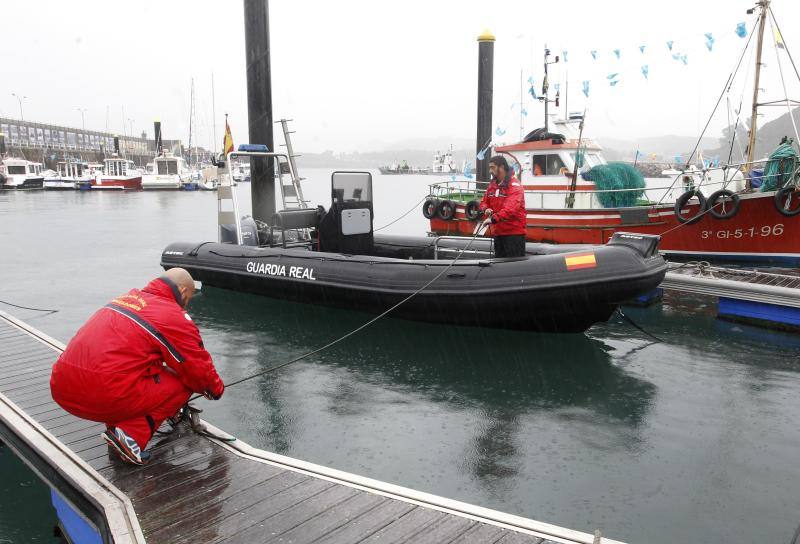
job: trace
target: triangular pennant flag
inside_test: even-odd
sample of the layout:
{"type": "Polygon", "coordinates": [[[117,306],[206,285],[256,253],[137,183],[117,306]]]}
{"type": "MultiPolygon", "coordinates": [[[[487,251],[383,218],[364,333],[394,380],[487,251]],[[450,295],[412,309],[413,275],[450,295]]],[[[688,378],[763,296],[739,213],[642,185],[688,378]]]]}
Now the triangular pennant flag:
{"type": "Polygon", "coordinates": [[[563,61],[566,63],[568,59],[567,54],[567,50],[563,50],[562,53],[563,57],[563,61]]]}
{"type": "Polygon", "coordinates": [[[597,58],[597,51],[595,50],[593,50],[590,52],[593,59],[596,60],[597,58]]]}
{"type": "Polygon", "coordinates": [[[528,114],[527,110],[523,107],[520,112],[522,116],[527,116],[528,114]]]}
{"type": "Polygon", "coordinates": [[[669,50],[672,51],[673,47],[674,41],[667,41],[666,44],[669,50]]]}
{"type": "Polygon", "coordinates": [[[560,88],[560,83],[555,83],[554,86],[554,90],[557,92],[559,92],[560,88]]]}
{"type": "Polygon", "coordinates": [[[528,80],[527,80],[530,85],[532,85],[534,84],[534,80],[532,76],[529,76],[528,80]]]}
{"type": "Polygon", "coordinates": [[[646,80],[647,79],[648,79],[649,70],[649,66],[647,65],[643,65],[641,68],[642,73],[646,80]]]}
{"type": "Polygon", "coordinates": [[[616,86],[619,82],[619,80],[614,80],[609,82],[610,86],[616,86]]]}
{"type": "Polygon", "coordinates": [[[620,49],[614,49],[613,52],[618,60],[619,58],[620,60],[621,53],[620,49]]]}
{"type": "Polygon", "coordinates": [[[782,36],[780,32],[776,27],[773,34],[776,47],[783,49],[785,49],[785,44],[784,44],[782,36]]]}
{"type": "Polygon", "coordinates": [[[715,41],[712,35],[712,33],[705,33],[706,40],[706,46],[710,52],[711,51],[712,51],[714,41],[715,41]]]}
{"type": "Polygon", "coordinates": [[[582,82],[582,91],[584,95],[588,98],[589,94],[589,89],[590,81],[586,80],[582,82]]]}
{"type": "Polygon", "coordinates": [[[502,129],[498,126],[497,127],[494,133],[498,136],[503,136],[506,132],[506,130],[502,129]]]}
{"type": "Polygon", "coordinates": [[[619,74],[617,73],[613,73],[608,75],[607,74],[607,79],[611,80],[615,78],[619,74]]]}
{"type": "Polygon", "coordinates": [[[531,85],[528,92],[534,98],[532,99],[537,99],[537,98],[534,86],[532,85],[531,85]]]}
{"type": "Polygon", "coordinates": [[[640,45],[639,47],[640,53],[642,53],[643,54],[645,50],[646,46],[644,45],[640,45]]]}
{"type": "Polygon", "coordinates": [[[735,34],[741,38],[743,38],[747,36],[747,32],[745,22],[741,22],[736,25],[735,34]]]}

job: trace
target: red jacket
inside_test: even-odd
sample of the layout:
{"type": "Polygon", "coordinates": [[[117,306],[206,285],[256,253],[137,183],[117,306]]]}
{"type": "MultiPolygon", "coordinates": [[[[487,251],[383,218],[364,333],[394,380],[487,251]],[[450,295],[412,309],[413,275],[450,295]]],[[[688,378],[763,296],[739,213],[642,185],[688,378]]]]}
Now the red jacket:
{"type": "Polygon", "coordinates": [[[105,405],[125,400],[129,403],[137,403],[142,394],[141,382],[163,372],[172,371],[187,388],[196,393],[209,392],[218,397],[222,395],[224,386],[215,369],[210,354],[205,350],[197,327],[179,303],[180,295],[174,284],[164,277],[152,281],[142,290],[135,289],[115,299],[95,313],[78,331],[54,365],[51,377],[51,389],[54,399],[66,409],[74,408],[76,412],[86,411],[93,412],[105,405]]]}
{"type": "Polygon", "coordinates": [[[526,233],[526,212],[524,194],[524,190],[520,181],[510,172],[504,183],[498,183],[493,179],[488,187],[480,204],[480,210],[484,211],[488,208],[493,209],[491,236],[518,235],[526,233]]]}

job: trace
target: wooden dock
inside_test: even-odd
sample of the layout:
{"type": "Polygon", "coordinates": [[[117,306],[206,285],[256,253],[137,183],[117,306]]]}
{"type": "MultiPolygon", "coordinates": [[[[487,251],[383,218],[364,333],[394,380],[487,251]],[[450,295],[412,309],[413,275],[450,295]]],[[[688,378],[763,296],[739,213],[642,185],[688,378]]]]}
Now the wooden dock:
{"type": "MultiPolygon", "coordinates": [[[[342,543],[373,542],[539,544],[566,543],[619,544],[612,540],[451,500],[256,449],[239,440],[230,443],[198,435],[187,426],[150,443],[153,460],[143,468],[122,463],[99,438],[104,426],[71,416],[53,402],[49,388],[50,368],[64,345],[7,314],[0,311],[0,439],[12,448],[52,489],[53,501],[61,521],[76,543],[172,543],[342,543]]],[[[213,434],[227,436],[223,431],[204,422],[213,434]]]]}

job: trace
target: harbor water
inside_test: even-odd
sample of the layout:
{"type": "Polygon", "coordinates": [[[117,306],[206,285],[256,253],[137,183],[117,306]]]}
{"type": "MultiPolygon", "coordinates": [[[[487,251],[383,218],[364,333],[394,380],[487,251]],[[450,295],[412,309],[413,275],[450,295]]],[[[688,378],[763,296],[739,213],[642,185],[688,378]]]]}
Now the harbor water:
{"type": "MultiPolygon", "coordinates": [[[[800,521],[800,473],[796,461],[800,445],[800,336],[717,321],[712,298],[667,294],[664,302],[647,309],[625,308],[637,323],[663,340],[659,344],[618,318],[593,327],[586,334],[554,335],[449,327],[386,318],[331,349],[275,372],[230,388],[219,402],[200,401],[206,419],[257,447],[396,484],[586,532],[600,528],[605,536],[633,543],[665,544],[679,542],[788,543],[800,521]]],[[[110,299],[159,275],[159,255],[168,242],[216,240],[216,195],[208,192],[106,192],[0,192],[0,300],[30,307],[58,309],[53,314],[1,307],[65,343],[94,311],[110,299]]],[[[370,315],[203,288],[189,308],[224,381],[233,381],[319,347],[366,322],[370,315]]],[[[47,491],[5,446],[0,448],[0,542],[51,542],[54,519],[47,491]]],[[[433,176],[382,176],[374,172],[376,228],[414,210],[381,232],[420,235],[428,229],[419,202],[433,176]]],[[[329,204],[330,171],[304,170],[306,196],[315,203],[329,204]]],[[[247,209],[249,185],[241,184],[238,189],[247,209]]]]}

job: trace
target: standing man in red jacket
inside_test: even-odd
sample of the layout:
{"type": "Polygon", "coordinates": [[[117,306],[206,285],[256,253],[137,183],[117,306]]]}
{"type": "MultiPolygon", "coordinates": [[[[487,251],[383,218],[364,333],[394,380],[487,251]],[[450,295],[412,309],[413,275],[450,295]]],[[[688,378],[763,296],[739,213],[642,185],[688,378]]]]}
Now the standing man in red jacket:
{"type": "Polygon", "coordinates": [[[192,393],[199,393],[214,401],[222,396],[224,387],[204,346],[198,330],[185,309],[195,292],[194,283],[189,273],[181,268],[172,268],[140,290],[135,289],[113,300],[94,314],[74,336],[53,367],[50,384],[53,399],[68,412],[81,418],[105,423],[107,428],[102,437],[127,463],[146,464],[151,456],[144,448],[164,420],[175,415],[187,402],[192,393]]]}
{"type": "Polygon", "coordinates": [[[521,183],[515,176],[504,157],[500,156],[494,156],[488,161],[491,175],[491,182],[484,195],[479,207],[487,218],[485,224],[491,223],[491,234],[494,238],[494,250],[496,258],[521,257],[525,255],[526,210],[525,206],[524,191],[521,183]]]}

